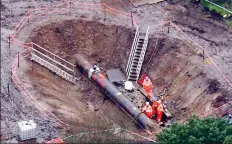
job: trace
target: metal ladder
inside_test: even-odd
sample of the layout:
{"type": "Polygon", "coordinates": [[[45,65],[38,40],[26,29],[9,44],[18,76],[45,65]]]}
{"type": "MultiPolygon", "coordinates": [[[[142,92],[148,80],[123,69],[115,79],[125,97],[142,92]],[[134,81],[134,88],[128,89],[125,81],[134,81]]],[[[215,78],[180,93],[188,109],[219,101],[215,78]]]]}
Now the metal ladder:
{"type": "Polygon", "coordinates": [[[135,36],[131,50],[129,58],[126,69],[127,77],[127,79],[128,81],[137,82],[137,81],[139,77],[143,62],[147,47],[148,43],[149,28],[148,26],[146,33],[147,34],[142,33],[139,33],[139,28],[136,29],[136,32],[135,36]]]}
{"type": "MultiPolygon", "coordinates": [[[[41,65],[47,68],[55,73],[59,76],[68,81],[73,82],[71,83],[76,83],[76,79],[75,76],[72,75],[63,70],[51,63],[42,58],[35,54],[36,53],[31,52],[31,60],[35,61],[41,65]]],[[[37,51],[38,53],[38,51],[32,48],[32,51],[37,51]]]]}

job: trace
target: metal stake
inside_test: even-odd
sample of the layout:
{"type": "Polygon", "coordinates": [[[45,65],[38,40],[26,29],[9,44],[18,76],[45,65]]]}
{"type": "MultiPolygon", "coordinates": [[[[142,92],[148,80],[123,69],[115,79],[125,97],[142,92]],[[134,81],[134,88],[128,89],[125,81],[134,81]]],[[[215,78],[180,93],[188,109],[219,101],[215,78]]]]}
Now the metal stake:
{"type": "Polygon", "coordinates": [[[69,15],[71,14],[71,1],[68,3],[70,4],[69,15]]]}
{"type": "Polygon", "coordinates": [[[19,66],[19,51],[18,53],[18,68],[19,66]]]}
{"type": "Polygon", "coordinates": [[[106,10],[105,3],[104,6],[104,22],[106,19],[106,13],[105,8],[106,10]]]}
{"type": "Polygon", "coordinates": [[[134,27],[133,14],[131,10],[131,17],[132,23],[132,27],[134,27]]]}
{"type": "Polygon", "coordinates": [[[9,82],[7,86],[8,90],[8,96],[10,96],[10,86],[9,82]]]}
{"type": "Polygon", "coordinates": [[[170,21],[168,24],[168,34],[170,31],[170,21]]]}
{"type": "Polygon", "coordinates": [[[9,44],[9,49],[10,47],[10,34],[8,38],[9,44]]]}
{"type": "Polygon", "coordinates": [[[203,62],[205,61],[205,54],[204,53],[205,53],[203,49],[203,62]]]}
{"type": "Polygon", "coordinates": [[[12,79],[13,74],[12,69],[11,67],[11,82],[13,82],[13,77],[12,79]]]}

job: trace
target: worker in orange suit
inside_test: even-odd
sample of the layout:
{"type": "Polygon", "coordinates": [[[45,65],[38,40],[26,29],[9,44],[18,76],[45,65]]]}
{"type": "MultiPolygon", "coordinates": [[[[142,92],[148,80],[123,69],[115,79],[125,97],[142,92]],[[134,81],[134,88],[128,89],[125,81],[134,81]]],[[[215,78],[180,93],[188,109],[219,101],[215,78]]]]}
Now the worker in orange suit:
{"type": "Polygon", "coordinates": [[[157,102],[158,104],[156,114],[157,112],[157,122],[160,123],[163,115],[164,109],[163,104],[162,106],[161,100],[158,100],[157,102]]]}
{"type": "Polygon", "coordinates": [[[143,82],[143,87],[147,94],[147,96],[150,100],[152,96],[152,85],[151,81],[147,76],[143,82]]]}
{"type": "Polygon", "coordinates": [[[149,118],[152,118],[153,114],[151,104],[150,106],[149,102],[146,102],[146,105],[143,107],[142,112],[146,114],[149,118]]]}
{"type": "Polygon", "coordinates": [[[158,100],[155,100],[152,105],[153,115],[155,116],[157,113],[157,109],[159,104],[158,100]]]}

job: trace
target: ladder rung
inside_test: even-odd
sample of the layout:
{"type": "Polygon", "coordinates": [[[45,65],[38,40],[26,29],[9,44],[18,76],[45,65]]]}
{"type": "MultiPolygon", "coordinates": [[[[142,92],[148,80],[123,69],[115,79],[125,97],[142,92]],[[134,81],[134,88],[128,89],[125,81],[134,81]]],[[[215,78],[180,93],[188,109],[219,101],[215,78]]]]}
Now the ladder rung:
{"type": "Polygon", "coordinates": [[[132,76],[134,75],[129,75],[129,78],[132,79],[136,79],[137,77],[137,75],[132,76]]]}
{"type": "Polygon", "coordinates": [[[134,57],[141,57],[139,56],[141,55],[136,53],[134,57]]]}
{"type": "Polygon", "coordinates": [[[137,68],[137,65],[132,65],[133,68],[137,68]]]}
{"type": "Polygon", "coordinates": [[[136,74],[137,76],[137,72],[135,71],[133,72],[129,72],[132,74],[136,74]]]}

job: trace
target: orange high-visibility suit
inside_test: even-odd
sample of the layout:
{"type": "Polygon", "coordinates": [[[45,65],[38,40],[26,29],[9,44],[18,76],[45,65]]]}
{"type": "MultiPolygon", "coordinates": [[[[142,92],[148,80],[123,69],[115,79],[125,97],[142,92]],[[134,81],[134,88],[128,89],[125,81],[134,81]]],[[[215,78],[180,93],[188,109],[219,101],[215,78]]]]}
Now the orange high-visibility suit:
{"type": "Polygon", "coordinates": [[[156,115],[157,113],[157,108],[159,104],[159,102],[158,101],[154,101],[152,105],[153,113],[153,115],[156,115]]]}
{"type": "Polygon", "coordinates": [[[164,109],[162,104],[161,100],[157,100],[159,101],[154,101],[152,105],[153,115],[157,115],[157,122],[160,123],[161,121],[164,109]]]}
{"type": "Polygon", "coordinates": [[[51,143],[54,144],[54,143],[59,144],[64,144],[64,143],[63,139],[62,139],[58,137],[58,138],[53,139],[44,143],[49,144],[51,143]]]}
{"type": "Polygon", "coordinates": [[[157,108],[157,122],[160,123],[163,115],[164,109],[162,103],[159,103],[158,107],[157,108]]]}
{"type": "Polygon", "coordinates": [[[147,102],[145,106],[143,107],[142,112],[143,112],[150,118],[152,118],[153,115],[152,108],[148,102],[147,102]]]}
{"type": "Polygon", "coordinates": [[[143,87],[147,94],[147,97],[150,98],[151,98],[152,94],[152,84],[150,80],[151,79],[145,79],[143,83],[143,87]]]}

